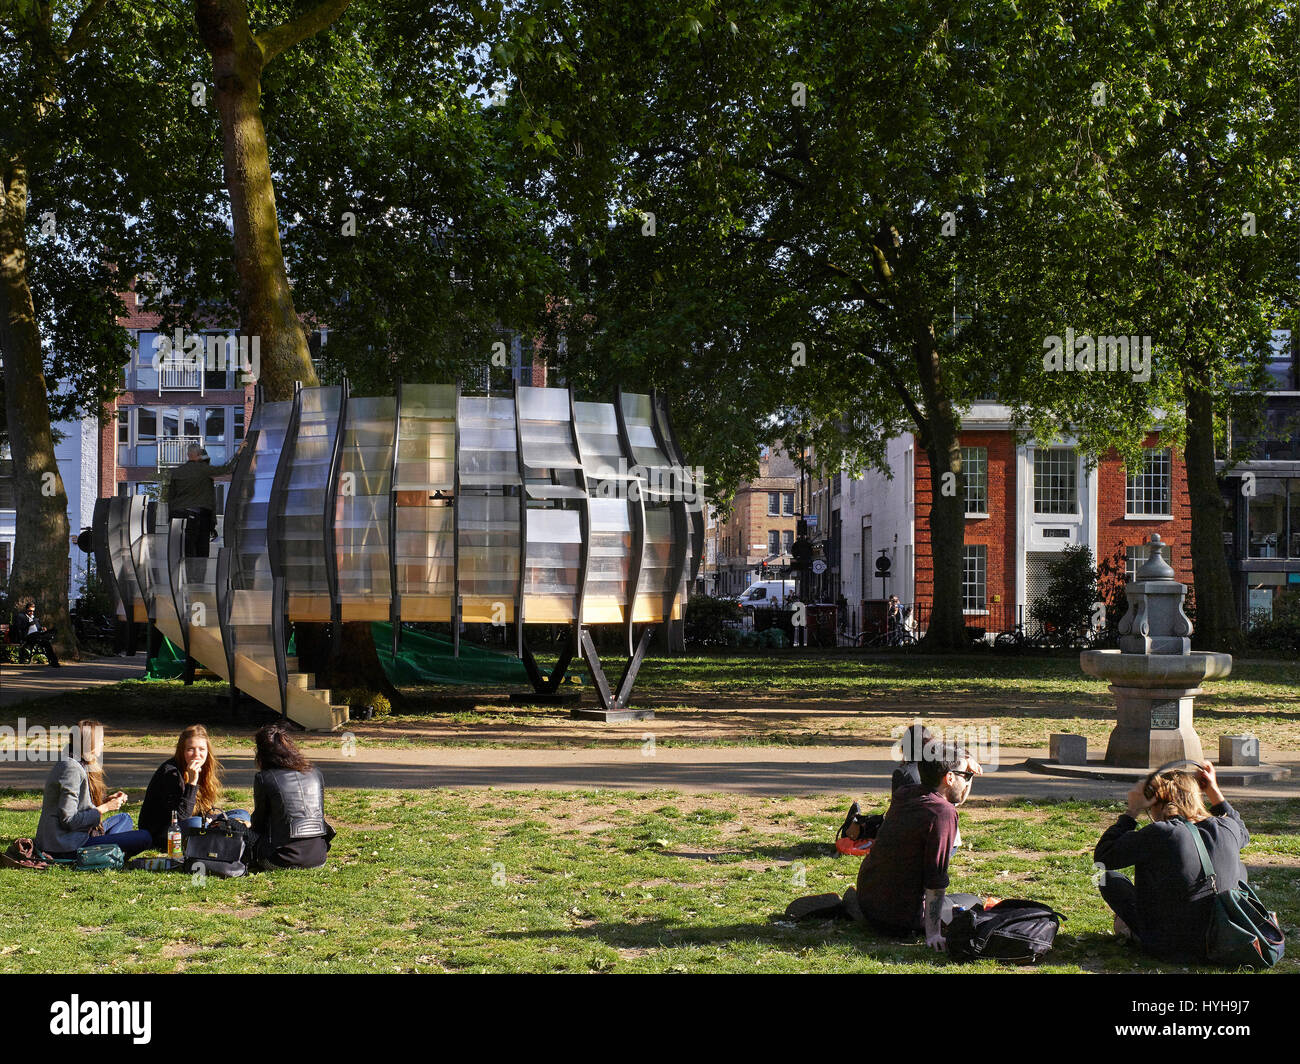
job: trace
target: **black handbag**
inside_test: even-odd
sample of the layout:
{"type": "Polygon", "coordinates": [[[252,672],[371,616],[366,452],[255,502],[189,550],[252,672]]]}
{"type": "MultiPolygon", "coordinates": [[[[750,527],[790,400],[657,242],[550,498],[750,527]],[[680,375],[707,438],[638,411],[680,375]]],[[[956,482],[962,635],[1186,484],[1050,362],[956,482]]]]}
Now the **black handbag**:
{"type": "Polygon", "coordinates": [[[246,871],[247,827],[242,821],[219,818],[207,823],[204,827],[183,832],[183,856],[185,872],[194,872],[201,863],[206,873],[221,878],[229,878],[241,875],[246,871]]]}

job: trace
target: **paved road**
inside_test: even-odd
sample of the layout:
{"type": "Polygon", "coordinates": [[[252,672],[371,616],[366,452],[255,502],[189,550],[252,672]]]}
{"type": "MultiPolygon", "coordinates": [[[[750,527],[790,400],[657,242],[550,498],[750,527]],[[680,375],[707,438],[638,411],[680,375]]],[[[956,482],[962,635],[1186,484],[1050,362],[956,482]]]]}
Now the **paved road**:
{"type": "Polygon", "coordinates": [[[45,698],[128,679],[140,678],[144,675],[145,659],[141,654],[134,657],[91,658],[78,662],[68,662],[57,668],[41,665],[20,666],[9,664],[0,665],[0,709],[35,699],[45,698]]]}
{"type": "MultiPolygon", "coordinates": [[[[320,765],[329,787],[392,789],[452,788],[677,790],[682,792],[781,795],[887,793],[894,764],[887,748],[660,748],[649,758],[638,748],[608,750],[578,749],[559,750],[476,748],[357,749],[354,756],[344,756],[342,750],[313,748],[308,753],[320,765]]],[[[983,797],[1120,798],[1128,786],[1111,781],[1070,780],[1029,773],[1019,766],[1037,750],[1002,750],[1002,767],[976,780],[972,801],[983,797]]],[[[107,751],[106,772],[110,786],[141,790],[172,750],[162,748],[107,751]]],[[[1294,762],[1292,779],[1242,788],[1224,788],[1230,798],[1300,798],[1300,762],[1294,762]]],[[[45,763],[0,763],[0,788],[39,789],[49,768],[45,763]]],[[[250,755],[235,753],[222,758],[226,780],[231,786],[249,787],[254,769],[250,755]]]]}

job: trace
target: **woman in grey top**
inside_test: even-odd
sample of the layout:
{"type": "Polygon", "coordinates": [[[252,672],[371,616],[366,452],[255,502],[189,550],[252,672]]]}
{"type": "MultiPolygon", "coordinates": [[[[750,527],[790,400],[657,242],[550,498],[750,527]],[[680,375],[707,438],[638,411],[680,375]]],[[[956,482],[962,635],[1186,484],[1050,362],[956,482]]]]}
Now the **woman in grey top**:
{"type": "Polygon", "coordinates": [[[152,847],[152,839],[148,832],[135,830],[130,815],[118,812],[126,800],[125,792],[118,791],[107,795],[102,773],[103,727],[98,721],[84,720],[78,722],[67,749],[53,766],[45,782],[42,808],[34,840],[37,849],[56,857],[68,857],[84,846],[117,845],[129,857],[152,847]]]}

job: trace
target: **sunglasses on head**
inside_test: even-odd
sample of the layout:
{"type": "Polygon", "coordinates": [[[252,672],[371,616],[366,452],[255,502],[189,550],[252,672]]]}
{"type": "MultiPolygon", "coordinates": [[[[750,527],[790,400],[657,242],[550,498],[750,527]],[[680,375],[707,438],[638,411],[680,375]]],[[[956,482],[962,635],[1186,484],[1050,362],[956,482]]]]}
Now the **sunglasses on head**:
{"type": "Polygon", "coordinates": [[[1143,790],[1144,797],[1150,800],[1157,798],[1157,791],[1154,785],[1155,779],[1166,772],[1184,766],[1189,766],[1199,772],[1202,768],[1201,763],[1190,759],[1179,759],[1164,764],[1150,773],[1145,782],[1143,790]]]}

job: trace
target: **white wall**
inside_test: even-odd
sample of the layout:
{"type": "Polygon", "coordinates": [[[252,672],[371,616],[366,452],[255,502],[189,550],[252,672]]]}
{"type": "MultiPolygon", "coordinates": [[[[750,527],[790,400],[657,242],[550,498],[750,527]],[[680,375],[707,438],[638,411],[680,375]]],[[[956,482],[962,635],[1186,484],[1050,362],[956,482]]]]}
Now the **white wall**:
{"type": "MultiPolygon", "coordinates": [[[[85,573],[87,557],[75,545],[75,539],[83,527],[91,524],[95,500],[98,496],[98,458],[99,428],[97,418],[86,418],[79,421],[61,422],[51,426],[64,437],[55,447],[55,459],[67,493],[70,541],[68,554],[70,561],[68,594],[75,599],[78,586],[85,573]]],[[[8,542],[11,566],[16,532],[16,511],[0,509],[0,542],[8,542]]]]}

